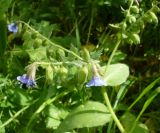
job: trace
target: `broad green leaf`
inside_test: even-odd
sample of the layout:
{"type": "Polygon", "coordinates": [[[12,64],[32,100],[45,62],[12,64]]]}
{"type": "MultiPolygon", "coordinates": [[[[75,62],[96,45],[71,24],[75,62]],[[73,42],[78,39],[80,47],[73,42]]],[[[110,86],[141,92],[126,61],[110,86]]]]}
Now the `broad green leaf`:
{"type": "MultiPolygon", "coordinates": [[[[121,119],[121,123],[122,123],[127,133],[129,133],[131,130],[134,123],[136,119],[136,117],[132,114],[128,112],[124,114],[121,119]]],[[[149,133],[149,131],[146,125],[142,123],[138,122],[133,131],[131,132],[134,133],[149,133]]]]}
{"type": "Polygon", "coordinates": [[[103,67],[102,70],[105,74],[104,77],[105,81],[106,79],[107,85],[112,86],[116,86],[122,84],[124,82],[125,82],[129,75],[129,68],[128,66],[124,64],[119,63],[117,64],[113,64],[108,67],[109,68],[103,67]],[[106,71],[104,70],[107,69],[106,71]]]}
{"type": "Polygon", "coordinates": [[[102,126],[103,125],[111,120],[111,116],[107,109],[107,108],[104,104],[97,102],[89,101],[83,105],[81,105],[71,112],[66,118],[60,125],[58,128],[55,133],[63,133],[70,130],[77,128],[92,127],[98,126],[102,126]]]}

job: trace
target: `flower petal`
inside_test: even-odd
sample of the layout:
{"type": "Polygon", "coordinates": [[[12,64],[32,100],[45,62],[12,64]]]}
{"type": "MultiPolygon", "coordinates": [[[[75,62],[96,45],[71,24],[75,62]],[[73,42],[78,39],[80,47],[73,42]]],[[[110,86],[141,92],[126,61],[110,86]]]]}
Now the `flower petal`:
{"type": "Polygon", "coordinates": [[[8,24],[8,29],[10,32],[17,33],[18,31],[18,25],[15,23],[10,23],[12,24],[8,24]]]}
{"type": "Polygon", "coordinates": [[[24,84],[28,87],[32,87],[37,85],[36,84],[35,80],[29,78],[27,74],[23,74],[22,76],[18,76],[17,79],[19,81],[23,84],[24,84]]]}
{"type": "Polygon", "coordinates": [[[98,76],[94,77],[93,77],[91,81],[89,81],[86,85],[86,87],[97,86],[106,86],[106,82],[103,80],[98,76]]]}

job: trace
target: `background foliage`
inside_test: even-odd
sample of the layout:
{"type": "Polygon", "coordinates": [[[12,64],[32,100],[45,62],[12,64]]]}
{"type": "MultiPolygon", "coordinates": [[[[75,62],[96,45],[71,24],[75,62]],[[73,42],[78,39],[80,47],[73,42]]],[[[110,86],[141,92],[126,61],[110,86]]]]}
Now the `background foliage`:
{"type": "Polygon", "coordinates": [[[114,133],[119,132],[108,109],[105,105],[101,92],[101,87],[96,87],[86,88],[86,84],[93,77],[92,62],[97,65],[99,74],[104,78],[107,84],[106,91],[108,92],[110,101],[115,112],[125,129],[127,133],[156,133],[160,132],[159,123],[160,125],[160,111],[159,107],[160,73],[160,41],[159,6],[159,2],[155,0],[81,0],[61,0],[57,1],[47,0],[38,0],[34,1],[30,0],[0,0],[0,97],[0,133],[45,133],[49,133],[53,132],[58,133],[68,132],[75,133],[103,133],[101,132],[114,133]],[[31,88],[19,84],[16,77],[25,73],[31,69],[34,62],[38,66],[36,77],[37,87],[31,88]],[[8,32],[7,25],[14,22],[18,25],[18,33],[8,32]]]}

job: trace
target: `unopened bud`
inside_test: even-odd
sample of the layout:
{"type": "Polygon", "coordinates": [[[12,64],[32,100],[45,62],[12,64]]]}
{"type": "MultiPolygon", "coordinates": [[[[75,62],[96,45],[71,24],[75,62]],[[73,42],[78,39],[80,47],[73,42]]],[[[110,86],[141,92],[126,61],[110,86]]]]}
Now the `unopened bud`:
{"type": "Polygon", "coordinates": [[[132,34],[130,37],[134,44],[139,44],[140,42],[140,38],[138,34],[132,34]]]}
{"type": "Polygon", "coordinates": [[[62,81],[64,81],[66,78],[68,74],[68,69],[63,66],[59,69],[60,76],[62,81]]]}
{"type": "Polygon", "coordinates": [[[153,22],[157,24],[158,23],[158,19],[154,12],[149,12],[149,16],[151,17],[152,21],[153,22]]]}
{"type": "Polygon", "coordinates": [[[65,53],[64,50],[60,49],[57,50],[57,55],[58,59],[64,60],[62,59],[65,57],[65,53]]]}
{"type": "Polygon", "coordinates": [[[85,60],[88,61],[90,60],[90,56],[89,51],[85,48],[83,48],[82,55],[85,60]]]}
{"type": "Polygon", "coordinates": [[[27,30],[27,31],[24,32],[23,37],[24,39],[28,39],[31,38],[31,34],[33,34],[31,32],[27,30]]]}
{"type": "Polygon", "coordinates": [[[43,39],[38,38],[37,37],[34,41],[33,47],[36,48],[37,48],[41,46],[43,41],[41,40],[43,39]]]}
{"type": "Polygon", "coordinates": [[[136,18],[134,16],[130,15],[129,17],[128,15],[128,22],[131,23],[135,23],[136,22],[136,18]]]}
{"type": "Polygon", "coordinates": [[[88,68],[86,66],[82,66],[78,71],[78,75],[77,79],[79,84],[82,84],[86,82],[88,75],[88,68]]]}
{"type": "Polygon", "coordinates": [[[135,13],[139,13],[139,8],[137,6],[133,6],[130,8],[131,12],[135,13]]]}
{"type": "Polygon", "coordinates": [[[49,65],[46,69],[46,80],[47,82],[51,82],[53,79],[53,68],[49,65]]]}

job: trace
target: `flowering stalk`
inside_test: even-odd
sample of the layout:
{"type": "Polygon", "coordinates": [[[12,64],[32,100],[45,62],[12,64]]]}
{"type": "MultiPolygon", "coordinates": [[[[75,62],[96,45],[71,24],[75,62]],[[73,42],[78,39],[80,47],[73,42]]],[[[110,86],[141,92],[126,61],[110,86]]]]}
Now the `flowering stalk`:
{"type": "Polygon", "coordinates": [[[101,91],[107,106],[109,111],[111,114],[111,115],[117,126],[121,132],[122,133],[126,133],[125,130],[119,120],[114,112],[110,102],[107,94],[104,87],[103,89],[102,87],[101,91]]]}
{"type": "Polygon", "coordinates": [[[83,58],[82,58],[78,55],[72,51],[69,50],[55,43],[54,43],[46,37],[41,34],[36,30],[34,29],[30,26],[28,26],[30,25],[22,21],[19,21],[19,22],[24,24],[25,25],[31,30],[36,33],[42,38],[47,41],[54,46],[63,50],[71,54],[81,60],[83,60],[83,58]]]}

